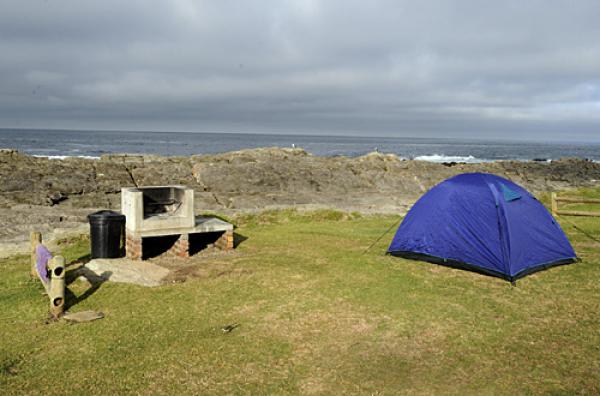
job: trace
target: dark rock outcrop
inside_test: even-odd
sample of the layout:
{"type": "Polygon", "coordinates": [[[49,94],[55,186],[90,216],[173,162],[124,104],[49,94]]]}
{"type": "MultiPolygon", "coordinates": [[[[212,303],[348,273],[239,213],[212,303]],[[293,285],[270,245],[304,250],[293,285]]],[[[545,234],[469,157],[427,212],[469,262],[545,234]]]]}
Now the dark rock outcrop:
{"type": "Polygon", "coordinates": [[[120,209],[120,187],[150,185],[181,184],[190,186],[196,191],[196,211],[219,211],[228,212],[294,205],[316,205],[349,210],[385,212],[402,212],[425,191],[445,178],[464,172],[488,172],[509,178],[534,192],[551,191],[600,184],[600,164],[580,159],[565,159],[549,162],[534,161],[526,162],[511,161],[474,164],[440,164],[418,161],[407,161],[390,154],[372,153],[358,158],[313,156],[300,149],[265,148],[220,154],[185,157],[170,157],[135,155],[107,155],[98,160],[71,158],[61,160],[33,157],[11,150],[0,150],[0,222],[7,226],[0,234],[0,240],[25,237],[32,225],[42,229],[85,221],[84,214],[98,208],[120,209]]]}

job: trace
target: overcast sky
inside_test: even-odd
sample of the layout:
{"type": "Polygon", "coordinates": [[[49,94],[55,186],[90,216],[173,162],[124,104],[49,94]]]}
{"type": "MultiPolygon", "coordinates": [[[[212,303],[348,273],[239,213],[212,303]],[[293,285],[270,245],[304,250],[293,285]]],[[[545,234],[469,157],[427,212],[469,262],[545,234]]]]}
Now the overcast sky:
{"type": "Polygon", "coordinates": [[[66,128],[218,132],[250,132],[381,136],[465,137],[600,141],[600,0],[409,1],[343,0],[216,0],[212,1],[174,0],[168,1],[0,0],[0,127],[66,128]]]}

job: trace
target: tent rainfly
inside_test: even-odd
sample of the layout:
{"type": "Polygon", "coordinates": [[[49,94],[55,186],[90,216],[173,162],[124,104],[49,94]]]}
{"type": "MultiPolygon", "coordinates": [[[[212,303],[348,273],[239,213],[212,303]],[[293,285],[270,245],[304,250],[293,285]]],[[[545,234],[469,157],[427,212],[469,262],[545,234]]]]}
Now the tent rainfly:
{"type": "Polygon", "coordinates": [[[552,266],[574,262],[577,257],[569,241],[557,222],[543,205],[529,192],[515,183],[496,175],[481,173],[465,173],[450,178],[436,185],[419,199],[404,218],[388,250],[389,254],[406,258],[421,260],[480,272],[512,281],[529,274],[552,266]]]}

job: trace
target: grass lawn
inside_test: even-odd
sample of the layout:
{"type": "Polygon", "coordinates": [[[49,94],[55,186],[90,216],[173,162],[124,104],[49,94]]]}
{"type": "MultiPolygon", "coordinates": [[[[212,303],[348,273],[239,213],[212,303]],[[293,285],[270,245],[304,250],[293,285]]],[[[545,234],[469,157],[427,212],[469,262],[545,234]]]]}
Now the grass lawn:
{"type": "MultiPolygon", "coordinates": [[[[393,235],[393,230],[364,255],[364,250],[399,218],[392,216],[359,216],[326,211],[305,214],[285,210],[236,219],[236,232],[246,238],[232,254],[213,255],[200,262],[197,275],[183,282],[152,288],[107,282],[70,309],[74,312],[91,309],[105,312],[105,319],[71,326],[63,321],[46,324],[47,300],[39,284],[28,279],[28,256],[0,260],[0,333],[0,394],[177,394],[300,394],[433,394],[545,394],[600,393],[600,218],[570,218],[561,222],[583,262],[554,268],[519,280],[516,288],[504,280],[430,264],[383,255],[393,235]],[[225,334],[220,328],[235,323],[240,326],[225,334]]],[[[64,243],[62,253],[71,262],[87,255],[89,248],[87,240],[64,243]]],[[[76,279],[68,288],[77,296],[83,296],[90,285],[76,279]]],[[[600,196],[599,190],[585,193],[589,196],[600,196]]]]}

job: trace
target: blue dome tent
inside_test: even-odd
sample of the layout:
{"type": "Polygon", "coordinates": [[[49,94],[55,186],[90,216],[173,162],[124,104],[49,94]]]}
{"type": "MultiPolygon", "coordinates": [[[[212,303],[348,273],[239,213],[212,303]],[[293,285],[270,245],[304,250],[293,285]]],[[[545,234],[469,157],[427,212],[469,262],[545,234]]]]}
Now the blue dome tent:
{"type": "Polygon", "coordinates": [[[529,192],[511,181],[495,175],[480,173],[467,173],[455,176],[436,185],[418,200],[405,217],[390,245],[388,253],[396,256],[427,261],[481,272],[513,281],[528,274],[551,266],[575,262],[576,255],[569,241],[559,225],[543,205],[529,192]]]}

